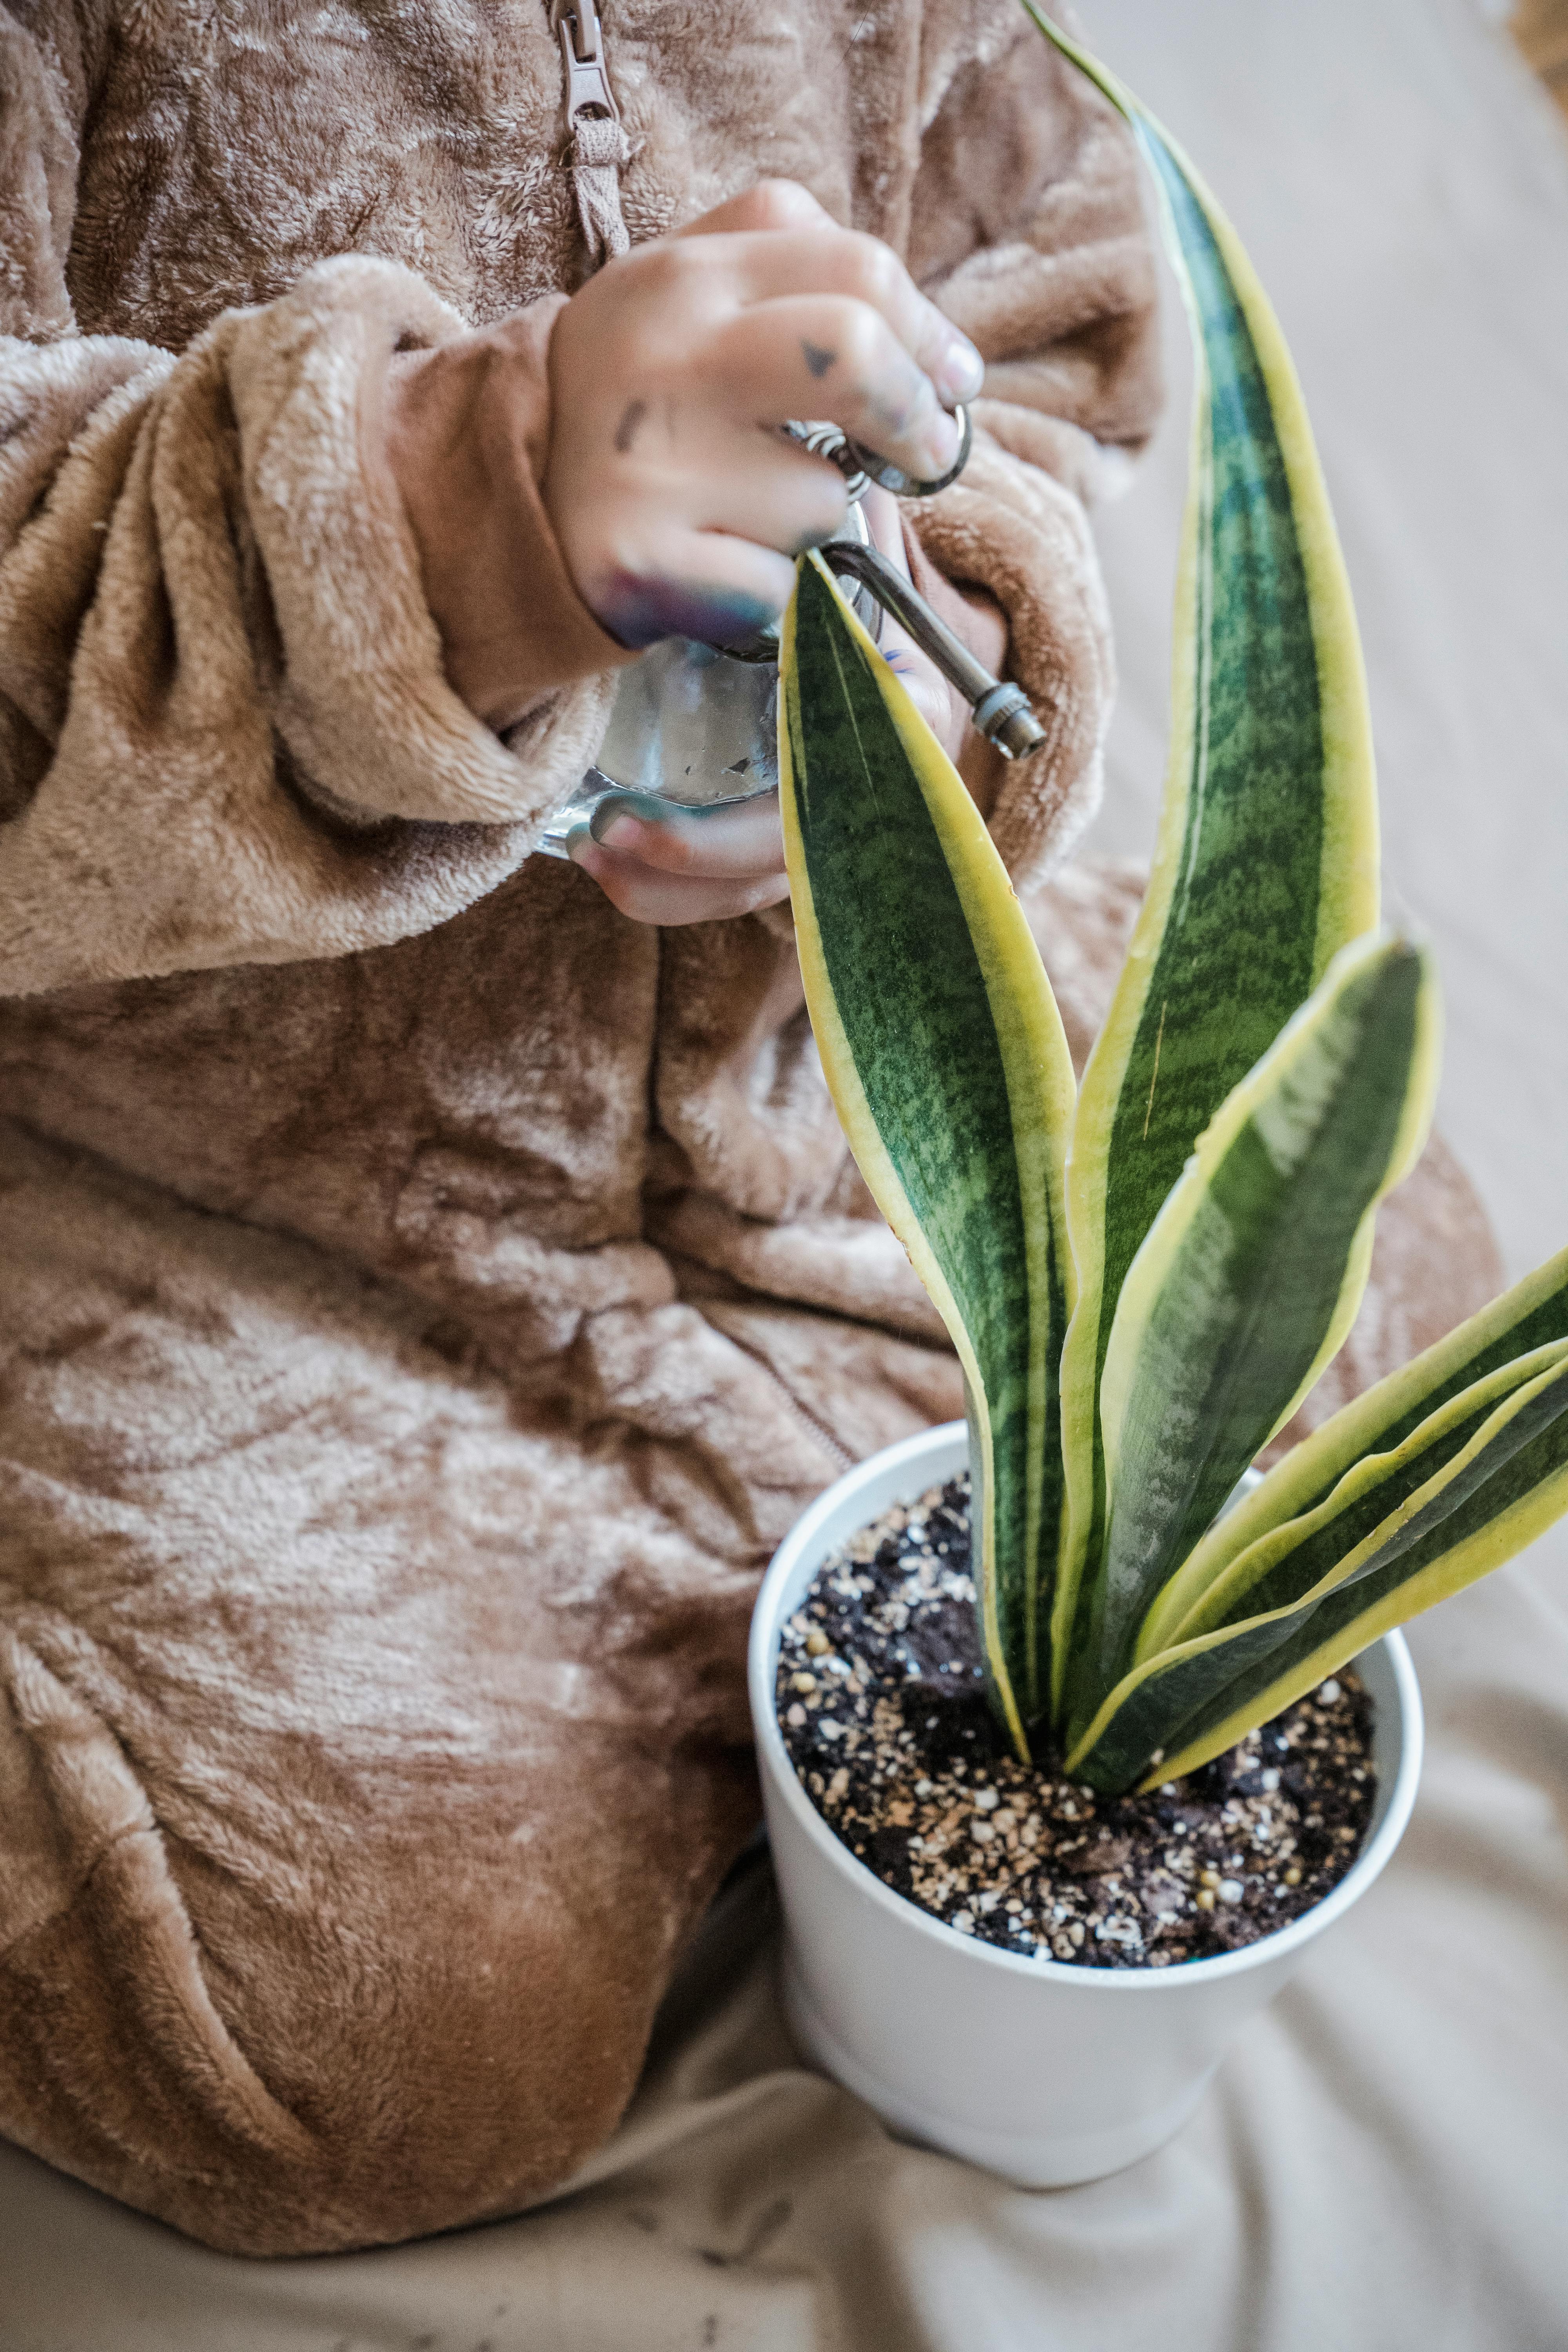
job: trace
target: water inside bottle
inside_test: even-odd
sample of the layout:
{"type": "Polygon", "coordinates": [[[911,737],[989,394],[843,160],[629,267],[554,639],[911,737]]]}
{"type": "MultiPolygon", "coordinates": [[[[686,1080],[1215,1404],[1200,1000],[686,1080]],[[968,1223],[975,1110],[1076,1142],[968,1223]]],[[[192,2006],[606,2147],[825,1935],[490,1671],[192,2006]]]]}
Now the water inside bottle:
{"type": "Polygon", "coordinates": [[[772,665],[737,660],[703,644],[675,638],[657,645],[620,675],[610,721],[595,763],[600,776],[614,785],[669,799],[683,805],[700,806],[775,789],[778,782],[776,731],[778,675],[772,665]]]}

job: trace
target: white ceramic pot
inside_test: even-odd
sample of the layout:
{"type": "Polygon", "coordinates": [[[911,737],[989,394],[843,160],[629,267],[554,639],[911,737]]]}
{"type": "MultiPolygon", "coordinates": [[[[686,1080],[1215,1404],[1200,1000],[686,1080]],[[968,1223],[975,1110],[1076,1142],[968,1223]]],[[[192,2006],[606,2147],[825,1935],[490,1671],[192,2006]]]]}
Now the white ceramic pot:
{"type": "Polygon", "coordinates": [[[1305,1916],[1243,1950],[1163,1969],[1097,1969],[1019,1956],[960,1934],[887,1887],[828,1828],[802,1788],[776,1726],[773,1689],[781,1629],[826,1556],[896,1502],[908,1502],[967,1466],[967,1439],[963,1422],[931,1430],[885,1450],[839,1480],[804,1516],[774,1557],[756,1602],[750,1645],[750,1690],[771,1843],[784,1911],[784,1994],[792,2028],[805,2051],[900,2133],[969,2159],[1025,2186],[1053,2188],[1115,2172],[1163,2145],[1192,2114],[1241,2023],[1279,1991],[1307,1951],[1370,1887],[1390,1858],[1410,1816],[1420,1767],[1423,1721],[1415,1669],[1400,1635],[1386,1635],[1354,1662],[1375,1705],[1373,1751],[1379,1782],[1370,1830],[1360,1858],[1337,1887],[1305,1916]]]}

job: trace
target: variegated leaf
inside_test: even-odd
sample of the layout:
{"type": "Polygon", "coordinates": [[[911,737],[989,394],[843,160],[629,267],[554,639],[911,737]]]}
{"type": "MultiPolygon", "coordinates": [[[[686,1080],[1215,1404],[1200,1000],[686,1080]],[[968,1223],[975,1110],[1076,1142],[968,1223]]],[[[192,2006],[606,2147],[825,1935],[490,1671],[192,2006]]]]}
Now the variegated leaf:
{"type": "Polygon", "coordinates": [[[1056,1375],[1071,1290],[1062,1211],[1063,1161],[1075,1091],[1071,1064],[1054,998],[1020,907],[969,793],[896,677],[871,645],[818,558],[805,561],[784,633],[780,729],[781,793],[801,970],[824,1069],[851,1148],[870,1189],[944,1318],[967,1379],[973,1477],[973,1561],[993,1700],[1019,1755],[1027,1757],[1026,1725],[1042,1705],[1047,1665],[1034,1645],[1057,1558],[1063,1508],[1056,1375]]]}
{"type": "Polygon", "coordinates": [[[1107,1023],[1086,1072],[1072,1147],[1068,1212],[1080,1291],[1061,1373],[1071,1528],[1055,1606],[1054,1645],[1060,1696],[1085,1568],[1103,1537],[1104,1482],[1095,1399],[1123,1279],[1199,1133],[1319,982],[1340,947],[1377,923],[1377,828],[1370,725],[1355,619],[1326,492],[1293,365],[1271,309],[1228,221],[1178,146],[1117,79],[1026,0],[1039,29],[1100,86],[1130,123],[1160,191],[1168,246],[1189,305],[1198,363],[1198,394],[1174,621],[1172,735],[1165,793],[1150,887],[1107,1023]]]}
{"type": "Polygon", "coordinates": [[[1348,1332],[1364,1287],[1376,1202],[1410,1170],[1428,1131],[1437,1075],[1439,1015],[1431,961],[1407,941],[1373,938],[1343,950],[1318,991],[1223,1106],[1155,1221],[1125,1280],[1107,1352],[1100,1400],[1109,1494],[1104,1547],[1069,1675],[1068,1738],[1079,1737],[1104,1696],[1132,1664],[1141,1626],[1162,1590],[1210,1525],[1253,1456],[1291,1413],[1348,1332]]]}
{"type": "MultiPolygon", "coordinates": [[[[1542,1349],[1519,1381],[1495,1373],[1489,1411],[1469,1414],[1463,1398],[1452,1401],[1430,1450],[1439,1465],[1343,1555],[1301,1599],[1196,1635],[1137,1664],[1110,1695],[1068,1759],[1070,1771],[1100,1789],[1121,1790],[1147,1771],[1148,1782],[1181,1777],[1229,1748],[1384,1633],[1514,1557],[1568,1508],[1568,1349],[1542,1349]],[[1445,1441],[1468,1423],[1470,1433],[1456,1452],[1445,1441]]],[[[1350,1542],[1362,1520],[1358,1493],[1349,1496],[1341,1533],[1350,1542]]]]}

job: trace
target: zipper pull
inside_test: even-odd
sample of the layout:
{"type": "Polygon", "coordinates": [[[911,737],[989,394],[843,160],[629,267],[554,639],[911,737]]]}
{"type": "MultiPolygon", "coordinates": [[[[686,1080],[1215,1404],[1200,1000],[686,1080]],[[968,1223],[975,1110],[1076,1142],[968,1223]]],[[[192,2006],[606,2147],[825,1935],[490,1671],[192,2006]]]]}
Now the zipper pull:
{"type": "Polygon", "coordinates": [[[610,87],[605,60],[602,23],[593,0],[572,0],[569,6],[558,0],[552,13],[561,45],[566,80],[566,111],[568,130],[574,140],[584,121],[599,120],[620,125],[619,110],[610,87]]]}

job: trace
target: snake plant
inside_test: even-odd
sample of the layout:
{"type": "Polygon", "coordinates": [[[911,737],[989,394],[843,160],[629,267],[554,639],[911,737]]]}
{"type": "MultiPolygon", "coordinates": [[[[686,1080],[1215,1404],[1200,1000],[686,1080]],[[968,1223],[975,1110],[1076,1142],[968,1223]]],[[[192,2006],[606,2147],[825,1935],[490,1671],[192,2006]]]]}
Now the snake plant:
{"type": "Polygon", "coordinates": [[[1222,1517],[1242,1473],[1289,1419],[1349,1332],[1366,1282],[1376,1205],[1421,1152],[1436,1089],[1441,1013],[1428,952],[1378,928],[1377,815],[1366,693],[1350,591],[1299,385],[1275,318],[1230,225],[1177,146],[1119,82],[1025,0],[1038,26],[1123,113],[1151,169],[1192,323],[1199,383],[1175,614],[1173,737],[1151,882],[1104,1028],[1077,1090],[1060,1020],[1033,937],[981,819],[952,767],[815,556],[803,561],[784,634],[779,752],[786,845],[805,992],[826,1075],[857,1161],[951,1332],[967,1383],[974,1581],[990,1699],[1017,1755],[1051,1755],[1075,1778],[1110,1793],[1176,1777],[1224,1750],[1388,1629],[1508,1559],[1568,1506],[1568,1253],[1332,1417],[1222,1517]]]}

